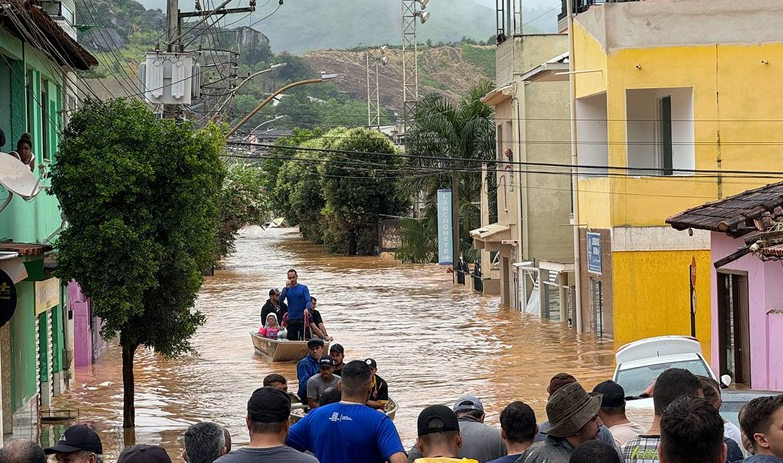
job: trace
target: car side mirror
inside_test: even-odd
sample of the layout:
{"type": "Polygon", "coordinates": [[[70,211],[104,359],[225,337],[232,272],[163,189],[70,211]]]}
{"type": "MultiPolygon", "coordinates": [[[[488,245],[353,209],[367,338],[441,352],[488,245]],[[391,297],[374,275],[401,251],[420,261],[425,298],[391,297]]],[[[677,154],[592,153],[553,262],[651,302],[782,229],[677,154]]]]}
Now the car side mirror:
{"type": "Polygon", "coordinates": [[[720,377],[721,383],[721,388],[728,388],[732,383],[732,379],[730,375],[726,374],[725,374],[720,377]]]}

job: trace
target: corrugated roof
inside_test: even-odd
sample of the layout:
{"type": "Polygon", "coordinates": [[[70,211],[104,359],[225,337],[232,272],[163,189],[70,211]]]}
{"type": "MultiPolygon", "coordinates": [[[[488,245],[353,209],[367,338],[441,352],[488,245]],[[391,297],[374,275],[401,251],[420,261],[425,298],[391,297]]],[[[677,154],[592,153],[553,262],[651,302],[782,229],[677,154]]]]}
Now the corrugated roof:
{"type": "Polygon", "coordinates": [[[52,250],[52,246],[44,244],[16,243],[14,242],[4,242],[0,244],[0,251],[10,251],[19,253],[20,256],[29,255],[40,255],[52,250]]]}
{"type": "Polygon", "coordinates": [[[753,231],[759,231],[767,228],[760,228],[753,222],[767,216],[766,220],[778,221],[783,220],[783,181],[743,192],[720,200],[703,204],[668,218],[666,222],[676,229],[681,230],[692,228],[724,233],[737,237],[753,231]]]}

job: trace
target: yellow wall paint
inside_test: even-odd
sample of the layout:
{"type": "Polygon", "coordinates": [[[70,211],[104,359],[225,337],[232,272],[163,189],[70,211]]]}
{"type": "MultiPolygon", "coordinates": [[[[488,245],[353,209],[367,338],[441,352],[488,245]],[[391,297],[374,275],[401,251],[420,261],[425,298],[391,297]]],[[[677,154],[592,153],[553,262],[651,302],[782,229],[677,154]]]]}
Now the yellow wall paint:
{"type": "Polygon", "coordinates": [[[643,252],[613,252],[612,257],[612,282],[614,318],[614,334],[615,348],[636,340],[658,335],[690,335],[690,313],[689,268],[692,258],[696,257],[697,275],[696,335],[702,346],[705,357],[709,362],[711,337],[710,314],[711,295],[710,274],[711,263],[709,251],[647,251],[643,252]]]}
{"type": "Polygon", "coordinates": [[[575,58],[574,69],[583,71],[590,70],[600,70],[600,72],[589,72],[574,74],[576,85],[576,98],[592,95],[606,91],[607,71],[607,56],[598,40],[591,36],[578,22],[574,22],[574,54],[575,58]]]}
{"type": "Polygon", "coordinates": [[[579,216],[577,217],[579,225],[584,224],[592,228],[610,228],[611,224],[610,215],[610,207],[609,178],[591,178],[578,181],[579,193],[579,216]]]}

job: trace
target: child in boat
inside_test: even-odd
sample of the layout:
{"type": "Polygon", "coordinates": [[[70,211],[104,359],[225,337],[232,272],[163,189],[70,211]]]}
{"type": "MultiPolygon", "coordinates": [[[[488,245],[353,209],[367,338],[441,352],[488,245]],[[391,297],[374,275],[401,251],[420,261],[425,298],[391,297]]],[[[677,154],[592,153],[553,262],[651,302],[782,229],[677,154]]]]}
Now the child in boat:
{"type": "Polygon", "coordinates": [[[269,313],[267,316],[265,325],[259,329],[258,335],[264,337],[273,339],[277,339],[280,328],[278,323],[277,318],[275,313],[269,313]]]}

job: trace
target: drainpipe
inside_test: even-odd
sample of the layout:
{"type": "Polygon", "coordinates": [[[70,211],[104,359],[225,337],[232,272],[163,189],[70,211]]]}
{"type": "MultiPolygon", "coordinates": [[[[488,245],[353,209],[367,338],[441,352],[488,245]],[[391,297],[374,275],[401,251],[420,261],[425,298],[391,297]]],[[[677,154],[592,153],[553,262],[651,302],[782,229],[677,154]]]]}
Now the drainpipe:
{"type": "Polygon", "coordinates": [[[569,43],[569,86],[571,130],[571,148],[573,211],[573,234],[575,281],[575,325],[577,333],[582,333],[581,269],[580,252],[580,232],[579,228],[580,220],[579,213],[578,164],[577,135],[576,106],[576,92],[574,68],[574,43],[573,0],[566,0],[569,43]]]}

